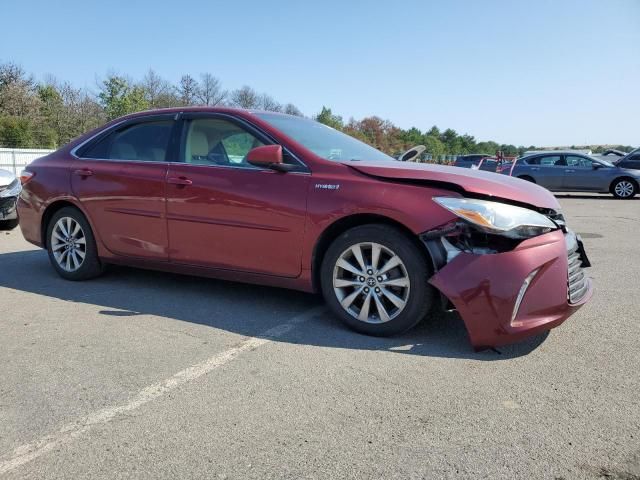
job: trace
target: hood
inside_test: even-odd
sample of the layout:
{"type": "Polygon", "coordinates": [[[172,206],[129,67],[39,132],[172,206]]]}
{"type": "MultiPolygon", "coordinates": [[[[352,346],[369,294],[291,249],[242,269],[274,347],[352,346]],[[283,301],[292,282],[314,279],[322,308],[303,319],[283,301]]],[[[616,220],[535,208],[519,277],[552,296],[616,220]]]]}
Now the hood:
{"type": "Polygon", "coordinates": [[[471,194],[508,200],[541,208],[558,210],[560,206],[557,200],[552,193],[536,184],[502,174],[457,167],[418,163],[406,163],[402,162],[390,163],[343,162],[344,164],[364,174],[380,178],[403,180],[415,180],[454,185],[471,194]]]}
{"type": "Polygon", "coordinates": [[[0,170],[0,188],[6,187],[10,184],[16,179],[15,175],[11,172],[1,169],[0,170]]]}

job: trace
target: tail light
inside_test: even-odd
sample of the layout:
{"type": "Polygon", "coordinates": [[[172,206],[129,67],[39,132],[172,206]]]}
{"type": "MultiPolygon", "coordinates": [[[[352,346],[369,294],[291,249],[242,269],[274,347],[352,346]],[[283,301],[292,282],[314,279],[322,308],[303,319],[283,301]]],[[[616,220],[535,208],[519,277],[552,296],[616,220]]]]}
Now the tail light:
{"type": "Polygon", "coordinates": [[[30,181],[35,175],[35,173],[25,170],[20,174],[20,181],[22,185],[24,185],[30,181]]]}

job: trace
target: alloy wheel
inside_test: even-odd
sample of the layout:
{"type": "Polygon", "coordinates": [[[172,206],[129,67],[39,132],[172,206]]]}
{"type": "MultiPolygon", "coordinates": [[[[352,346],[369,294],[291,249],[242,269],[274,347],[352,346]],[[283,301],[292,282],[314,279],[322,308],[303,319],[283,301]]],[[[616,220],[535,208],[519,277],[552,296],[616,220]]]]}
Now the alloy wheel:
{"type": "Polygon", "coordinates": [[[634,191],[634,185],[630,181],[626,180],[622,180],[615,185],[614,191],[619,197],[624,198],[628,197],[632,195],[634,191]]]}
{"type": "Polygon", "coordinates": [[[385,323],[398,316],[406,306],[410,291],[410,281],[406,267],[399,256],[390,249],[380,244],[371,242],[366,242],[353,245],[343,252],[337,259],[333,273],[333,284],[334,292],[343,309],[353,317],[363,322],[370,323],[385,323]]]}
{"type": "Polygon", "coordinates": [[[56,223],[52,231],[51,238],[51,247],[55,260],[59,267],[68,272],[74,272],[79,269],[82,265],[86,256],[87,250],[85,233],[79,223],[74,219],[70,217],[62,217],[56,223]]]}

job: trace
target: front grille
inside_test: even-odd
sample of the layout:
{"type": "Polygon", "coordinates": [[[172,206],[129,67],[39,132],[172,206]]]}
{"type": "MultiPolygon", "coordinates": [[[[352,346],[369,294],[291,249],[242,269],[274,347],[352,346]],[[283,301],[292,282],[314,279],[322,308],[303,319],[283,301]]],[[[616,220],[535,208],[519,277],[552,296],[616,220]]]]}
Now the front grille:
{"type": "Polygon", "coordinates": [[[581,268],[582,260],[577,245],[568,251],[568,297],[569,303],[576,303],[580,301],[588,291],[588,281],[583,269],[581,268]]]}

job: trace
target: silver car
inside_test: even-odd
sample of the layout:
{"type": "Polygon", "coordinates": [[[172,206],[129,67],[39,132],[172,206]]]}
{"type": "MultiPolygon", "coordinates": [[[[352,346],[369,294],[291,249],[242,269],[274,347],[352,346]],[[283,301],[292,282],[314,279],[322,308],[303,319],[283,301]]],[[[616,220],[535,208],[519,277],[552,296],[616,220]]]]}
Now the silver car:
{"type": "Polygon", "coordinates": [[[21,185],[20,180],[16,178],[14,174],[5,170],[0,169],[0,230],[10,230],[16,227],[18,223],[18,219],[16,209],[16,205],[17,199],[21,191],[21,185]]]}
{"type": "Polygon", "coordinates": [[[500,172],[539,184],[552,191],[570,191],[608,193],[613,194],[616,198],[627,199],[633,198],[638,192],[640,183],[640,170],[621,168],[609,162],[573,152],[563,152],[559,151],[536,154],[531,154],[518,159],[513,169],[505,167],[500,172]]]}

